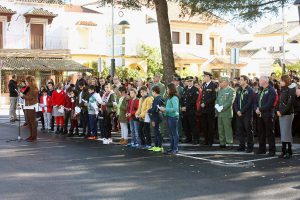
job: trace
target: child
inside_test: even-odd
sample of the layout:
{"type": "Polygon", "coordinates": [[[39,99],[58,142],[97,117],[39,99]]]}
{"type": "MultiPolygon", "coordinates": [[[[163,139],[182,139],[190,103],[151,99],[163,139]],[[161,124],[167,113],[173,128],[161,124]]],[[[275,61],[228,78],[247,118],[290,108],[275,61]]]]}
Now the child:
{"type": "Polygon", "coordinates": [[[119,100],[117,108],[117,115],[120,123],[121,129],[121,140],[119,144],[122,145],[127,145],[128,143],[128,121],[126,115],[127,110],[129,101],[126,88],[122,86],[120,88],[119,86],[119,91],[121,95],[121,96],[119,100]]]}
{"type": "Polygon", "coordinates": [[[159,86],[154,86],[152,89],[152,94],[154,98],[154,100],[152,104],[152,108],[148,110],[148,112],[150,115],[152,127],[154,128],[155,142],[155,146],[154,146],[148,150],[156,152],[161,152],[163,151],[162,144],[162,137],[160,132],[159,125],[162,121],[162,118],[159,111],[159,107],[163,106],[164,101],[160,95],[160,90],[159,86]]]}
{"type": "Polygon", "coordinates": [[[128,120],[130,125],[131,135],[131,147],[138,147],[140,144],[139,138],[139,134],[138,130],[139,128],[139,122],[138,120],[135,116],[137,109],[138,111],[139,105],[139,100],[137,97],[137,90],[133,88],[129,90],[130,98],[130,99],[126,116],[128,120]]]}
{"type": "Polygon", "coordinates": [[[73,87],[72,86],[71,97],[71,102],[72,106],[71,115],[71,126],[68,137],[72,137],[74,136],[73,133],[75,128],[75,135],[79,135],[78,124],[78,119],[80,112],[76,112],[76,106],[78,110],[79,109],[78,104],[78,100],[77,93],[75,92],[73,87]]]}
{"type": "Polygon", "coordinates": [[[101,127],[101,133],[103,140],[103,144],[108,144],[112,143],[111,135],[112,127],[111,117],[113,116],[110,114],[114,112],[114,105],[116,105],[116,98],[115,94],[112,90],[111,84],[109,83],[108,82],[105,86],[105,92],[103,95],[102,99],[101,110],[103,118],[103,124],[101,127]]]}
{"type": "Polygon", "coordinates": [[[148,95],[148,90],[146,86],[142,86],[140,90],[142,96],[139,101],[139,108],[137,112],[136,111],[136,116],[139,120],[140,122],[139,135],[140,133],[141,145],[143,146],[147,149],[150,149],[151,147],[151,143],[150,124],[150,118],[148,112],[148,111],[151,107],[153,101],[153,97],[149,96],[148,95]]]}
{"type": "Polygon", "coordinates": [[[67,90],[67,95],[65,97],[65,101],[64,105],[65,111],[65,123],[64,134],[67,134],[68,134],[68,137],[69,137],[73,136],[73,132],[74,128],[72,124],[72,118],[73,118],[72,114],[74,113],[76,101],[75,103],[74,94],[74,92],[72,88],[70,86],[67,90]],[[69,135],[68,132],[68,123],[70,120],[71,127],[69,131],[69,135]]]}
{"type": "Polygon", "coordinates": [[[42,95],[40,99],[40,107],[42,107],[42,111],[44,119],[45,127],[45,128],[48,133],[51,129],[52,110],[52,97],[47,94],[47,90],[45,89],[42,90],[42,95]]]}
{"type": "Polygon", "coordinates": [[[63,91],[63,87],[62,83],[58,83],[57,85],[57,89],[53,92],[52,96],[52,100],[54,113],[57,129],[55,133],[58,134],[60,133],[63,134],[64,118],[64,114],[63,109],[65,98],[65,92],[63,91]]]}
{"type": "Polygon", "coordinates": [[[81,110],[80,115],[80,122],[82,126],[83,132],[79,135],[82,136],[86,136],[86,132],[90,132],[89,131],[90,127],[89,129],[88,116],[88,111],[87,104],[89,96],[88,88],[86,86],[84,82],[80,82],[82,83],[79,83],[79,90],[80,88],[79,95],[79,106],[81,110]],[[88,131],[87,130],[88,128],[88,131]]]}
{"type": "Polygon", "coordinates": [[[102,102],[102,100],[99,94],[95,92],[96,88],[94,85],[91,85],[89,88],[89,93],[90,95],[88,103],[89,125],[90,123],[91,136],[87,138],[93,140],[97,139],[97,117],[99,113],[99,111],[98,104],[99,106],[102,102]]]}

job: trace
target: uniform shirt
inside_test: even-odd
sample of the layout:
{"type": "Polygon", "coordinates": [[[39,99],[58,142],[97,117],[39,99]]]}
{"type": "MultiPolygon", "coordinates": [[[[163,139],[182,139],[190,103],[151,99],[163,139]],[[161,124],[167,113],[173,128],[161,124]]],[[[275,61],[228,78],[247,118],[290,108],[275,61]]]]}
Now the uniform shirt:
{"type": "Polygon", "coordinates": [[[201,104],[203,104],[206,106],[203,108],[201,108],[201,112],[204,113],[210,113],[214,114],[215,112],[214,105],[215,107],[216,93],[216,86],[212,81],[203,86],[202,95],[201,104]]]}
{"type": "Polygon", "coordinates": [[[184,114],[195,114],[196,108],[196,104],[199,92],[199,91],[196,87],[192,86],[193,87],[186,87],[183,92],[181,99],[181,107],[186,107],[186,111],[182,113],[184,114]]]}

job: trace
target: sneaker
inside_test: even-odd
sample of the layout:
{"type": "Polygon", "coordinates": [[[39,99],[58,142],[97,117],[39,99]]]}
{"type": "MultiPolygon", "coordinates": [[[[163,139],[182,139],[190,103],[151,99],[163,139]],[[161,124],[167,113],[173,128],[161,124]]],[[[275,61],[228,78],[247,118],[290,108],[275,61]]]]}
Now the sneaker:
{"type": "Polygon", "coordinates": [[[157,152],[163,152],[163,148],[157,147],[152,151],[157,152]]]}
{"type": "Polygon", "coordinates": [[[144,149],[148,150],[153,147],[150,147],[152,146],[147,145],[146,145],[144,149]]]}
{"type": "Polygon", "coordinates": [[[105,138],[103,138],[103,142],[102,140],[103,144],[107,145],[108,144],[108,140],[105,138]]]}
{"type": "Polygon", "coordinates": [[[96,140],[98,138],[95,136],[91,136],[86,139],[92,140],[96,140]]]}
{"type": "Polygon", "coordinates": [[[112,138],[107,139],[108,141],[108,143],[113,143],[112,138]]]}
{"type": "Polygon", "coordinates": [[[157,149],[159,147],[152,146],[154,147],[149,148],[148,151],[153,151],[157,149]]]}

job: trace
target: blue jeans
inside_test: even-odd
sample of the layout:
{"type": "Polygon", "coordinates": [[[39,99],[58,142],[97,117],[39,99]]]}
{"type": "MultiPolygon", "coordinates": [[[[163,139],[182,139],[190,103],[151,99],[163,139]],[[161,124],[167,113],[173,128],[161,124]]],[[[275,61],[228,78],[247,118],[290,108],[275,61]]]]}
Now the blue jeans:
{"type": "Polygon", "coordinates": [[[92,136],[97,136],[97,115],[93,114],[89,114],[89,121],[91,133],[92,136]]]}
{"type": "Polygon", "coordinates": [[[139,132],[139,121],[131,120],[129,121],[131,134],[132,141],[131,139],[131,144],[138,145],[136,144],[140,145],[139,132]]]}
{"type": "Polygon", "coordinates": [[[166,119],[167,117],[167,125],[170,136],[171,142],[170,150],[174,152],[178,151],[179,136],[178,133],[178,119],[179,121],[178,117],[171,117],[167,116],[166,119]]]}
{"type": "Polygon", "coordinates": [[[154,121],[155,125],[153,128],[155,141],[155,147],[162,147],[162,136],[160,130],[160,123],[158,121],[154,121]]]}

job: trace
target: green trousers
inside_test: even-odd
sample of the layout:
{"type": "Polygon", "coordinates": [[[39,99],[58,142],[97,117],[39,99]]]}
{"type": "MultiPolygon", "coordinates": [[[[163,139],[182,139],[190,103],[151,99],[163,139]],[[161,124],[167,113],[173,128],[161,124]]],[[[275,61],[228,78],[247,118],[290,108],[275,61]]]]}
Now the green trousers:
{"type": "Polygon", "coordinates": [[[230,118],[218,117],[218,129],[220,145],[233,144],[233,135],[232,128],[231,124],[232,118],[230,118]]]}

